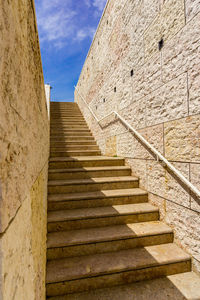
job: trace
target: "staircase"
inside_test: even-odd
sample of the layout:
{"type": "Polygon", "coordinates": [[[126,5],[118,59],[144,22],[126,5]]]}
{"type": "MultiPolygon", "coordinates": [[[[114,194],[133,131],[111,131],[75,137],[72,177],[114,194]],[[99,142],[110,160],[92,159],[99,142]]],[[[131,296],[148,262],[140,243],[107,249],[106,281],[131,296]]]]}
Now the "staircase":
{"type": "Polygon", "coordinates": [[[51,141],[49,169],[48,196],[48,231],[47,254],[47,276],[46,281],[47,299],[56,300],[90,300],[94,299],[111,300],[155,299],[159,300],[172,299],[200,299],[200,281],[196,274],[191,271],[191,258],[173,242],[173,233],[172,229],[160,221],[158,208],[148,203],[148,193],[139,187],[139,178],[132,176],[130,167],[126,166],[123,158],[102,156],[100,151],[76,103],[66,103],[52,102],[51,107],[51,141]]]}

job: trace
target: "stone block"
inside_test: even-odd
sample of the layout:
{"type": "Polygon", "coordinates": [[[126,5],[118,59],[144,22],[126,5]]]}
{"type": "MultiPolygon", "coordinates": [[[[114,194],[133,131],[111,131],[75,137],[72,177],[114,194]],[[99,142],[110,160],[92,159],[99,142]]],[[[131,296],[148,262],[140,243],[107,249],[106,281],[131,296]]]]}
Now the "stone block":
{"type": "Polygon", "coordinates": [[[185,1],[186,15],[186,21],[188,22],[196,15],[200,12],[200,1],[198,0],[187,0],[185,1]]]}
{"type": "Polygon", "coordinates": [[[132,102],[129,106],[119,111],[119,114],[131,125],[136,129],[142,128],[146,127],[146,105],[145,98],[142,98],[137,101],[132,102]]]}
{"type": "Polygon", "coordinates": [[[151,193],[149,193],[148,196],[149,202],[159,208],[160,220],[164,221],[166,214],[166,201],[168,201],[163,198],[151,193]]]}
{"type": "Polygon", "coordinates": [[[199,66],[200,61],[199,54],[199,46],[200,48],[199,42],[200,30],[199,26],[196,25],[200,23],[200,13],[195,17],[180,30],[167,44],[163,49],[162,53],[163,60],[162,71],[164,83],[176,77],[190,69],[193,69],[195,65],[199,66]]]}
{"type": "Polygon", "coordinates": [[[48,165],[46,165],[40,174],[29,192],[29,194],[24,200],[17,213],[15,218],[6,231],[0,238],[0,252],[2,253],[1,272],[0,276],[2,281],[2,299],[20,299],[24,300],[29,299],[45,299],[45,280],[46,258],[46,242],[47,220],[47,171],[48,165]]]}
{"type": "Polygon", "coordinates": [[[188,72],[188,85],[189,103],[189,115],[200,113],[200,89],[199,85],[200,79],[200,70],[199,65],[200,64],[196,65],[191,69],[188,72]]]}
{"type": "Polygon", "coordinates": [[[165,149],[165,154],[167,159],[177,161],[183,161],[200,162],[200,149],[199,145],[200,127],[200,115],[195,115],[197,116],[192,116],[178,120],[170,122],[165,123],[164,127],[165,149]]]}
{"type": "Polygon", "coordinates": [[[135,176],[139,177],[139,182],[140,188],[143,188],[147,190],[148,183],[147,172],[147,161],[145,160],[130,158],[126,158],[125,162],[126,164],[127,165],[131,167],[133,176],[135,176]]]}
{"type": "Polygon", "coordinates": [[[106,153],[104,153],[108,156],[116,156],[116,151],[117,153],[116,146],[116,136],[113,136],[106,139],[106,153]]]}
{"type": "MultiPolygon", "coordinates": [[[[148,161],[147,164],[148,187],[148,191],[159,196],[190,208],[190,198],[187,190],[183,187],[182,188],[182,184],[178,178],[174,177],[173,173],[170,173],[172,172],[166,170],[161,164],[156,161],[148,161]]],[[[178,170],[188,179],[189,179],[189,164],[185,163],[173,163],[174,167],[178,170]]]]}
{"type": "Polygon", "coordinates": [[[145,33],[144,40],[145,38],[145,59],[148,60],[155,53],[159,51],[158,48],[158,43],[161,38],[163,38],[164,42],[165,43],[173,37],[185,24],[184,4],[184,0],[169,0],[164,3],[160,12],[149,27],[145,33]]]}
{"type": "MultiPolygon", "coordinates": [[[[190,166],[190,179],[192,184],[199,190],[200,190],[200,164],[195,164],[191,163],[190,166]]],[[[195,194],[191,194],[191,208],[196,211],[200,213],[200,200],[195,194]]]]}
{"type": "Polygon", "coordinates": [[[144,82],[143,83],[144,95],[149,95],[149,94],[163,85],[161,67],[161,53],[157,53],[149,60],[144,64],[143,68],[143,72],[144,76],[143,78],[144,82]]]}
{"type": "Polygon", "coordinates": [[[162,86],[147,96],[146,96],[144,101],[146,106],[146,125],[149,126],[164,122],[175,119],[186,117],[188,114],[188,110],[187,87],[187,74],[185,73],[176,78],[168,83],[162,86]]]}
{"type": "Polygon", "coordinates": [[[195,263],[196,268],[200,271],[200,242],[199,238],[200,232],[200,215],[192,210],[185,208],[174,203],[166,200],[166,222],[173,228],[175,235],[176,242],[180,245],[189,253],[194,257],[195,263]]]}

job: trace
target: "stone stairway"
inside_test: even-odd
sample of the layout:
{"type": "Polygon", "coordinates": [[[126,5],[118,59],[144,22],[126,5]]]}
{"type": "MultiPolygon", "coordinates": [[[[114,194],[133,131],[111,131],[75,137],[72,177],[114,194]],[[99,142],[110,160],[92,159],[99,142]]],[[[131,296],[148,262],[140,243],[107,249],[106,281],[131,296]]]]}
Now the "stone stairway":
{"type": "Polygon", "coordinates": [[[159,210],[148,202],[148,193],[139,188],[139,178],[132,176],[130,167],[125,166],[124,158],[102,156],[98,147],[76,103],[66,103],[52,102],[51,107],[51,141],[49,169],[48,196],[48,230],[47,253],[47,299],[56,300],[111,299],[115,300],[154,299],[162,300],[169,299],[200,299],[200,281],[196,274],[191,271],[191,258],[173,242],[173,233],[172,229],[159,220],[159,210]]]}

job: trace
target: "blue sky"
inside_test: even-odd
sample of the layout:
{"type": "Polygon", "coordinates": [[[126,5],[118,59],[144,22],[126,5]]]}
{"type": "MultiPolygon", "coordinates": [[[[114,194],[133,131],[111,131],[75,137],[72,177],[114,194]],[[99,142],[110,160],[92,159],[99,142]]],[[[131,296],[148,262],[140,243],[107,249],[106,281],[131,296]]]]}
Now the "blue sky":
{"type": "Polygon", "coordinates": [[[52,100],[63,101],[73,101],[74,95],[74,86],[77,82],[83,65],[104,8],[107,0],[35,0],[37,18],[43,67],[45,83],[49,83],[53,87],[51,97],[52,100]]]}

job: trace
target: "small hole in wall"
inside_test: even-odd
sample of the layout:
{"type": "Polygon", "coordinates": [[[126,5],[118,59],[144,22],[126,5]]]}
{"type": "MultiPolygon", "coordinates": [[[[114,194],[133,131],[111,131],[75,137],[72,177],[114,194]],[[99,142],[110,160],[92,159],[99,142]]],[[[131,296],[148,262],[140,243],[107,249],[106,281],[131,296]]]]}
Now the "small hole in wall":
{"type": "Polygon", "coordinates": [[[116,94],[116,87],[114,87],[114,91],[116,94]]]}
{"type": "Polygon", "coordinates": [[[97,107],[96,105],[96,109],[97,111],[97,107]]]}
{"type": "Polygon", "coordinates": [[[158,46],[159,50],[161,50],[162,49],[164,45],[164,42],[163,38],[159,41],[158,46]]]}
{"type": "Polygon", "coordinates": [[[107,26],[109,23],[107,19],[107,21],[107,26]]]}
{"type": "Polygon", "coordinates": [[[105,103],[106,99],[105,101],[105,97],[103,100],[103,103],[105,103]]]}
{"type": "Polygon", "coordinates": [[[131,77],[134,75],[134,71],[132,69],[130,73],[131,77]]]}

